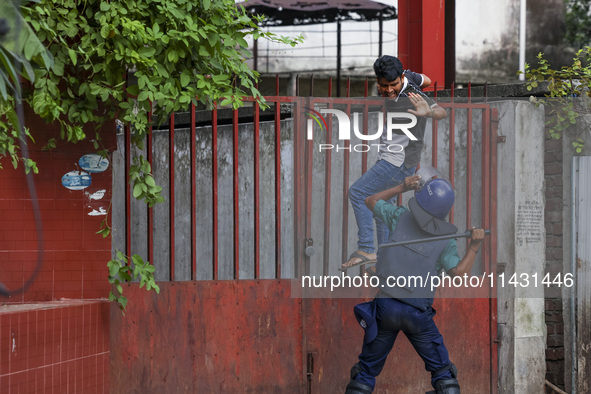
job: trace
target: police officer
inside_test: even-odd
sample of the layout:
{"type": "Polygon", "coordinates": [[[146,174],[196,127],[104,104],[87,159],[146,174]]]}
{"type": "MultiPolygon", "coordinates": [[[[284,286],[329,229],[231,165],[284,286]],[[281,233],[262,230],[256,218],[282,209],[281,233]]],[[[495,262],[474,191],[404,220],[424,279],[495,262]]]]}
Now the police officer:
{"type": "MultiPolygon", "coordinates": [[[[365,330],[364,341],[358,363],[353,366],[345,394],[368,394],[373,391],[376,377],[381,371],[400,331],[404,333],[425,363],[425,369],[431,373],[431,382],[436,394],[460,394],[456,368],[451,362],[442,337],[433,319],[435,311],[432,307],[434,292],[427,284],[417,280],[398,281],[401,286],[390,286],[386,278],[399,277],[403,279],[418,275],[424,280],[444,269],[451,276],[469,274],[484,236],[484,229],[472,229],[470,245],[465,256],[460,260],[455,239],[384,248],[380,251],[375,273],[380,278],[381,290],[377,297],[372,301],[357,305],[354,310],[356,318],[365,330]]],[[[365,202],[368,208],[389,226],[391,236],[389,243],[456,233],[458,228],[445,220],[454,202],[454,192],[450,183],[444,179],[436,178],[429,180],[419,189],[419,175],[406,177],[403,184],[368,197],[365,202]],[[409,200],[409,208],[386,203],[399,194],[411,190],[415,190],[415,196],[409,200]]]]}

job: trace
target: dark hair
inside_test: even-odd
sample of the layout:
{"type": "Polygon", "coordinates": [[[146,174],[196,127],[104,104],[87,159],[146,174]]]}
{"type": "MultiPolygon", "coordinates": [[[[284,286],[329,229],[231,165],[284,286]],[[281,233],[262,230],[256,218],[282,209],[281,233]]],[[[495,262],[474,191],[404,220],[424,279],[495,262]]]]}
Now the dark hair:
{"type": "Polygon", "coordinates": [[[399,77],[403,74],[403,66],[401,62],[397,57],[386,55],[379,57],[375,62],[373,66],[375,74],[377,78],[383,78],[389,82],[394,80],[399,77]]]}

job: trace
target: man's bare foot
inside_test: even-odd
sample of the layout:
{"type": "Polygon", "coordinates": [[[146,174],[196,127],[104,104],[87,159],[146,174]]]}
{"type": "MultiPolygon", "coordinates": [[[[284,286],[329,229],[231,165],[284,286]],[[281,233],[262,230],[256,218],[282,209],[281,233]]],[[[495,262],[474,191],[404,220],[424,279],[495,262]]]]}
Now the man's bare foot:
{"type": "Polygon", "coordinates": [[[342,268],[347,268],[364,263],[375,262],[377,255],[373,253],[368,253],[361,251],[353,252],[346,263],[342,264],[342,268]]]}

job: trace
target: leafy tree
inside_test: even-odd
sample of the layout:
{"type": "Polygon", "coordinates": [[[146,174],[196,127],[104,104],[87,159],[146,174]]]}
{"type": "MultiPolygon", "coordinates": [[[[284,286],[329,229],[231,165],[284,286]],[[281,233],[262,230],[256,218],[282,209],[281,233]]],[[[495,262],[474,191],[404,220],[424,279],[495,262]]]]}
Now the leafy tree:
{"type": "MultiPolygon", "coordinates": [[[[17,99],[14,88],[20,75],[31,82],[22,98],[35,112],[49,123],[58,122],[61,126],[61,139],[70,142],[92,139],[100,150],[100,135],[87,136],[81,126],[88,124],[98,126],[116,117],[132,126],[134,142],[140,147],[148,129],[150,109],[163,122],[172,111],[182,110],[200,102],[209,106],[216,102],[236,108],[241,105],[245,96],[253,96],[265,103],[255,86],[258,73],[248,68],[245,59],[250,56],[245,38],[251,36],[295,46],[302,38],[293,39],[262,31],[257,24],[258,20],[250,16],[232,0],[38,0],[24,2],[20,7],[23,21],[15,32],[20,35],[20,48],[12,48],[3,41],[0,58],[15,58],[21,69],[12,69],[8,60],[2,60],[0,91],[0,119],[6,120],[0,123],[0,157],[11,154],[15,168],[18,163],[15,141],[18,119],[13,115],[17,99]],[[48,52],[38,43],[44,43],[48,52]]],[[[161,188],[154,183],[149,163],[142,157],[137,157],[131,168],[130,175],[135,197],[144,200],[151,206],[164,200],[160,195],[161,188]]],[[[124,306],[119,279],[130,280],[132,272],[123,267],[128,260],[141,263],[142,268],[133,272],[142,278],[142,284],[149,283],[153,288],[153,270],[138,256],[128,257],[117,253],[117,258],[109,262],[110,280],[119,292],[109,297],[124,306]]],[[[111,231],[105,220],[99,233],[107,237],[111,231]]],[[[55,141],[50,141],[49,147],[56,147],[55,141]]]]}
{"type": "MultiPolygon", "coordinates": [[[[36,76],[34,65],[46,71],[53,65],[53,58],[21,16],[17,5],[10,1],[2,1],[0,5],[0,62],[0,157],[9,156],[15,168],[21,159],[17,151],[19,135],[18,118],[15,108],[17,103],[21,102],[20,82],[22,78],[34,84],[36,76]]],[[[24,160],[27,171],[31,169],[37,172],[36,164],[30,160],[24,160]]]]}
{"type": "Polygon", "coordinates": [[[567,43],[576,47],[576,48],[580,48],[591,43],[591,0],[565,0],[566,11],[565,16],[566,31],[564,39],[567,43]]]}

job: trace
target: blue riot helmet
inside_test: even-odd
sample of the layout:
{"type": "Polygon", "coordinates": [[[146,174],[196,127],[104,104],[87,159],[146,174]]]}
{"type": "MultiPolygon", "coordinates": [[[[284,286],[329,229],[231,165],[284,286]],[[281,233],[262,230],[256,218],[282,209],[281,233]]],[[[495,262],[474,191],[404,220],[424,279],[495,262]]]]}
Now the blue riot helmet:
{"type": "Polygon", "coordinates": [[[420,207],[429,214],[439,219],[444,220],[454,204],[455,196],[454,191],[451,185],[447,180],[439,178],[435,178],[429,180],[420,188],[415,192],[415,199],[420,207]]]}

